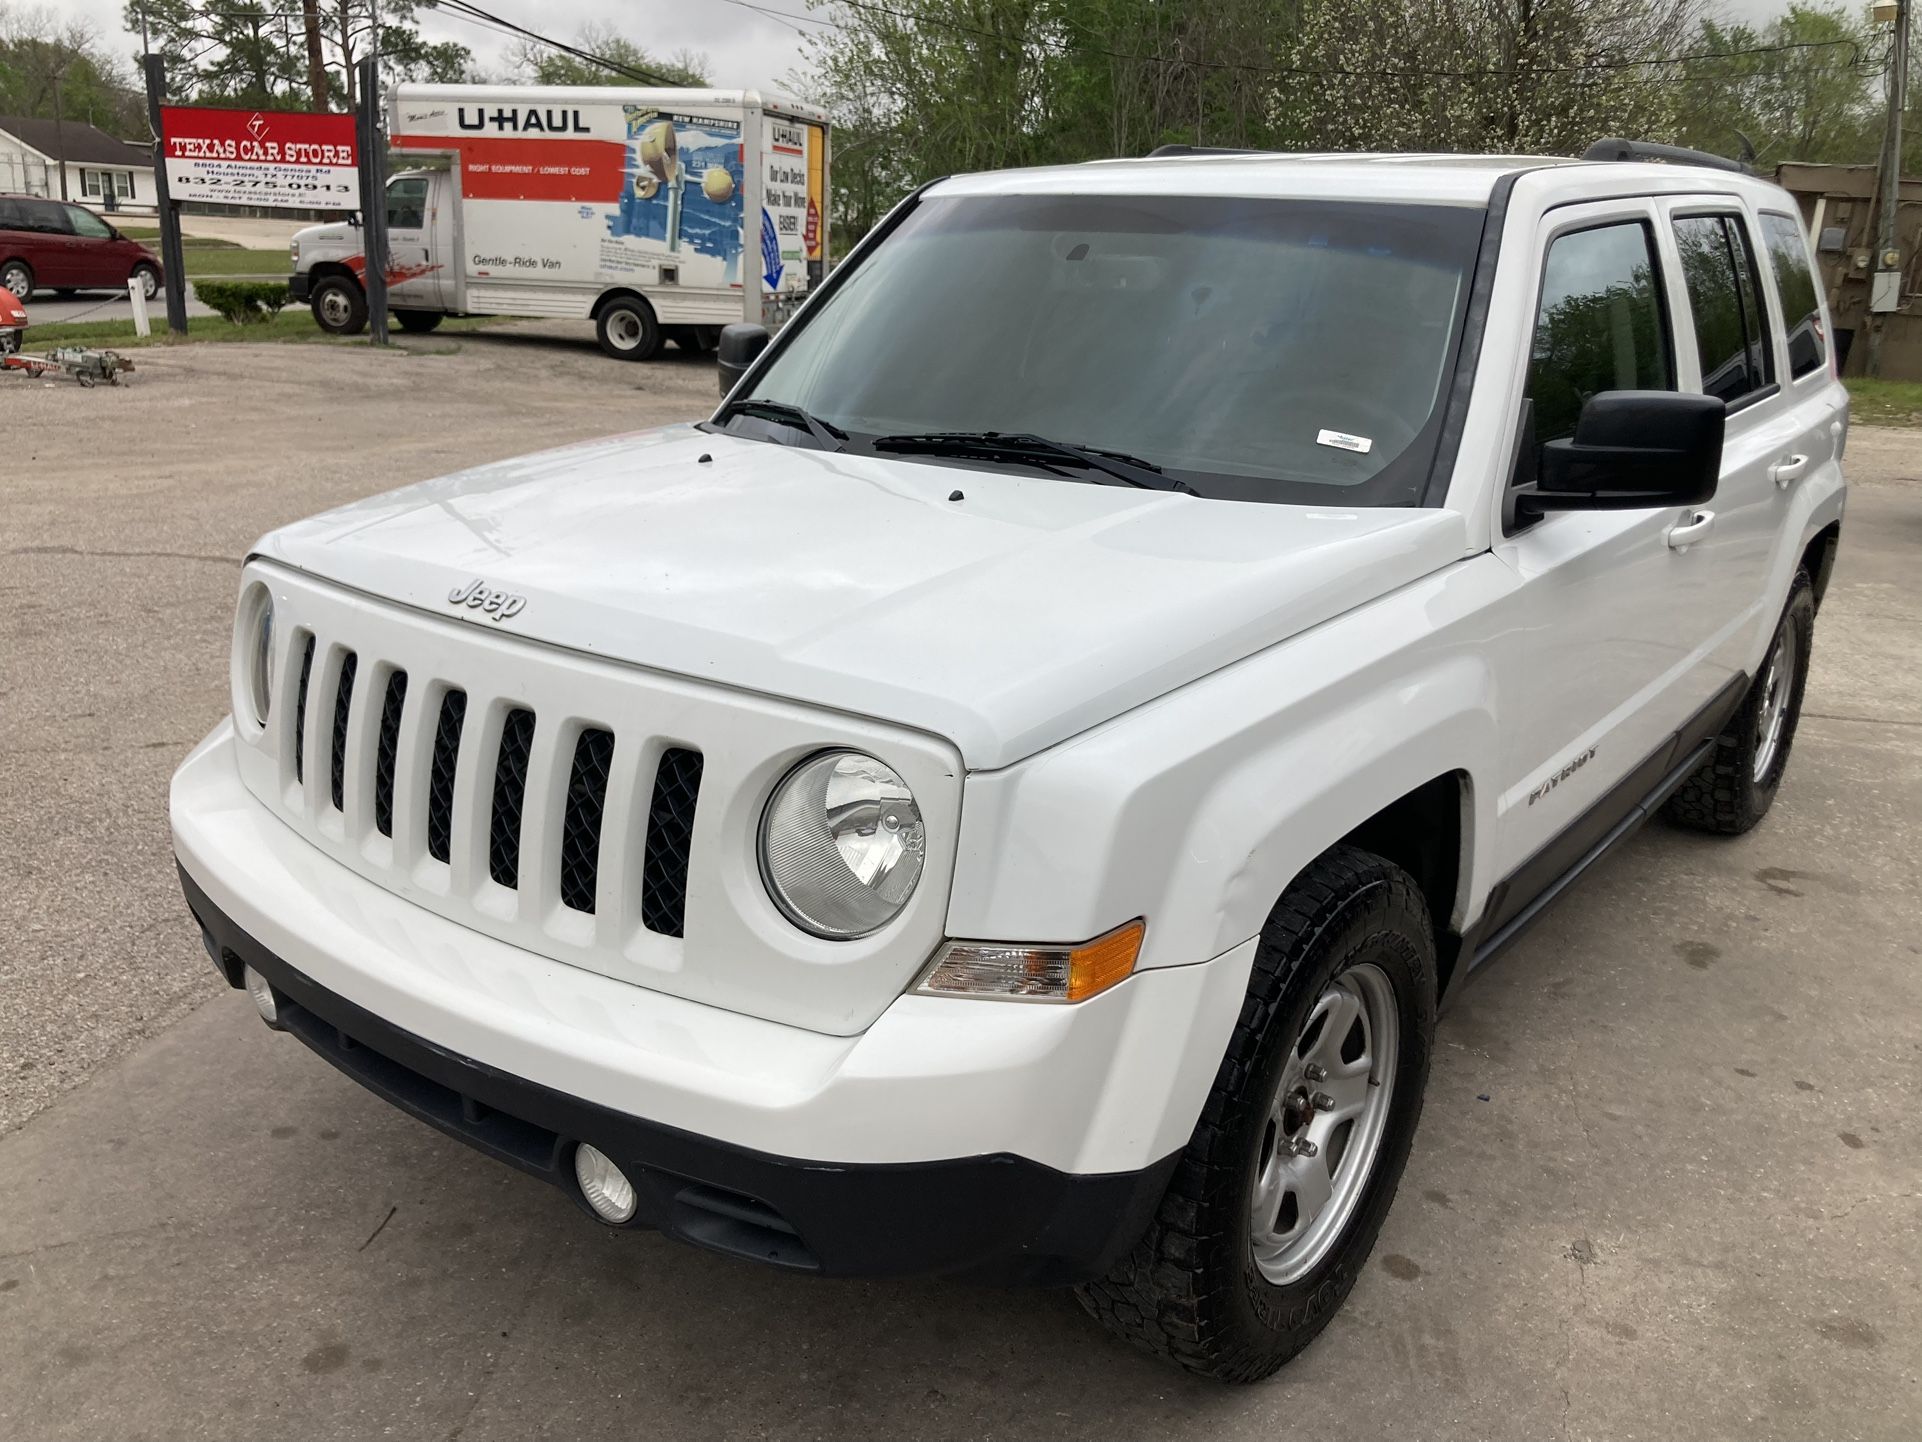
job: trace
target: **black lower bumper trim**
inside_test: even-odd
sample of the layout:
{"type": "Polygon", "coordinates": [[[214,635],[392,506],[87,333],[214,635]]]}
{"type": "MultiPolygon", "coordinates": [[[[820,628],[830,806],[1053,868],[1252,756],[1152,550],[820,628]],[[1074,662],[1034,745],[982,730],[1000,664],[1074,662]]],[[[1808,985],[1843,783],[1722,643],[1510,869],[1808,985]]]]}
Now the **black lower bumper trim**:
{"type": "Polygon", "coordinates": [[[555,1184],[587,1210],[573,1179],[572,1149],[587,1141],[614,1160],[635,1184],[639,1207],[631,1226],[653,1228],[704,1247],[792,1269],[853,1276],[940,1275],[998,1284],[1060,1285],[1103,1276],[1147,1226],[1180,1154],[1137,1172],[1078,1176],[1006,1154],[907,1164],[849,1164],[800,1160],[738,1147],[592,1103],[455,1053],[393,1025],[315,982],[261,945],[216,907],[182,868],[181,883],[210,955],[236,988],[250,966],[274,986],[281,1026],[350,1077],[411,1115],[507,1164],[555,1184]]]}
{"type": "Polygon", "coordinates": [[[305,304],[311,299],[312,276],[303,272],[293,274],[289,280],[289,298],[296,303],[305,304]]]}

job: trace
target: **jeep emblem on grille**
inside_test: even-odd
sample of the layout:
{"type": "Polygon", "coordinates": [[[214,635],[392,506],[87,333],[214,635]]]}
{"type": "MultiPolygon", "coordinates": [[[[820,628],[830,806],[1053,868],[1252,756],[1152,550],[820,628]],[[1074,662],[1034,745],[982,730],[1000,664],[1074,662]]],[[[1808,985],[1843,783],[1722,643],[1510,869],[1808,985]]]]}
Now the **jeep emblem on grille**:
{"type": "Polygon", "coordinates": [[[448,595],[449,604],[479,610],[488,615],[497,623],[520,613],[526,606],[526,597],[490,587],[480,577],[455,588],[448,595]]]}

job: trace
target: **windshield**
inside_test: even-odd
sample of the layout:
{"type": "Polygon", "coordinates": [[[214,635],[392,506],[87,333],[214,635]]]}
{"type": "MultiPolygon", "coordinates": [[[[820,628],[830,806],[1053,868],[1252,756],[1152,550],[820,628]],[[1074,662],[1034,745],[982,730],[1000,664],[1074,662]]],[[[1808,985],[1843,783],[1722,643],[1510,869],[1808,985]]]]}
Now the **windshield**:
{"type": "MultiPolygon", "coordinates": [[[[751,398],[796,408],[845,437],[847,450],[868,451],[876,440],[952,432],[1018,434],[1127,454],[1212,498],[1380,506],[1419,504],[1433,457],[1483,216],[1481,209],[1366,202],[1178,196],[1017,196],[925,200],[781,342],[751,398]]],[[[731,417],[731,431],[806,445],[808,433],[762,417],[731,417]]],[[[941,464],[992,464],[973,454],[940,460],[941,464]]],[[[1064,479],[1104,479],[1076,470],[1064,479]]]]}

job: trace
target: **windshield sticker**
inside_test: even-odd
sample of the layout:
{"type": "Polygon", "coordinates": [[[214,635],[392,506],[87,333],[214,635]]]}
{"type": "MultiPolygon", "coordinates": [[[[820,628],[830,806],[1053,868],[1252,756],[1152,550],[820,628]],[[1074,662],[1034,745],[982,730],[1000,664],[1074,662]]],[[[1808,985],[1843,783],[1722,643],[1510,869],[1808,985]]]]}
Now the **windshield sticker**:
{"type": "Polygon", "coordinates": [[[1318,444],[1362,454],[1369,452],[1372,447],[1372,439],[1329,429],[1321,429],[1318,433],[1317,440],[1318,444]]]}

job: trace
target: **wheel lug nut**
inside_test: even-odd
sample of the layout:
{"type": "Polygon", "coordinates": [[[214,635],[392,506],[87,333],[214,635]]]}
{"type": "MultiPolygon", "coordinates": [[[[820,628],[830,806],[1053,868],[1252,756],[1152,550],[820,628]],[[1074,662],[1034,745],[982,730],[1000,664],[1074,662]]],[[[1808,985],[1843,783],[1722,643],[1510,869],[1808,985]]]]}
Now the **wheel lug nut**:
{"type": "Polygon", "coordinates": [[[1318,1147],[1313,1141],[1305,1137],[1301,1137],[1294,1140],[1292,1148],[1294,1156],[1311,1158],[1317,1155],[1318,1147]]]}
{"type": "Polygon", "coordinates": [[[1332,1096],[1324,1092],[1316,1092],[1311,1099],[1312,1105],[1319,1111],[1332,1111],[1336,1104],[1332,1096]]]}
{"type": "Polygon", "coordinates": [[[1327,1071],[1322,1065],[1310,1062],[1304,1068],[1304,1076],[1311,1082],[1320,1082],[1326,1079],[1327,1071]]]}

